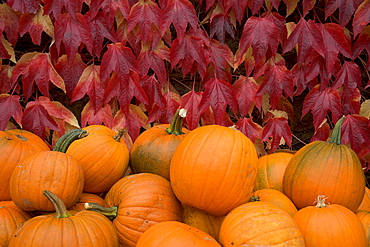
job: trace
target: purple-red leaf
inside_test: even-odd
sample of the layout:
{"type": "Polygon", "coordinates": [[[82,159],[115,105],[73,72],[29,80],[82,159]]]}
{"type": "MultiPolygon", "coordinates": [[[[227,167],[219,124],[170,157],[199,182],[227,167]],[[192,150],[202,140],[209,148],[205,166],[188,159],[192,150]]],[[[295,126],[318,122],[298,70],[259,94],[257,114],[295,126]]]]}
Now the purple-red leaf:
{"type": "Polygon", "coordinates": [[[356,10],[363,0],[329,0],[326,2],[325,9],[325,19],[326,19],[331,15],[333,14],[335,10],[339,8],[339,22],[342,27],[346,26],[346,25],[350,20],[355,10],[356,10]]]}
{"type": "MultiPolygon", "coordinates": [[[[367,50],[368,56],[370,53],[370,24],[363,29],[358,37],[355,42],[353,46],[353,57],[358,57],[359,55],[364,49],[367,50]]],[[[368,60],[369,62],[370,60],[370,59],[368,60]]]]}
{"type": "Polygon", "coordinates": [[[362,79],[361,76],[361,71],[357,64],[353,62],[345,61],[341,69],[337,75],[335,80],[332,85],[332,90],[336,90],[337,89],[343,85],[348,89],[361,88],[362,79]]]}
{"type": "Polygon", "coordinates": [[[253,142],[255,142],[256,139],[262,139],[262,127],[258,124],[254,122],[253,121],[251,118],[242,118],[238,120],[236,124],[236,128],[239,130],[249,138],[253,142]]]}
{"type": "Polygon", "coordinates": [[[361,94],[358,88],[351,88],[343,87],[338,89],[341,99],[342,111],[341,111],[343,115],[355,114],[359,114],[361,106],[361,101],[360,103],[361,98],[361,94]]]}
{"type": "Polygon", "coordinates": [[[12,88],[12,82],[11,75],[12,77],[13,66],[7,65],[1,65],[0,63],[0,78],[2,78],[0,81],[0,94],[4,93],[8,93],[12,88]]]}
{"type": "Polygon", "coordinates": [[[15,10],[14,10],[5,3],[1,4],[0,5],[0,28],[1,34],[4,30],[5,31],[7,39],[11,44],[15,46],[17,42],[18,38],[18,30],[19,16],[16,12],[15,10]]]}
{"type": "Polygon", "coordinates": [[[151,109],[155,103],[157,106],[158,104],[159,108],[163,109],[166,105],[166,101],[162,93],[162,88],[161,84],[157,81],[155,77],[153,75],[151,76],[145,76],[141,78],[140,79],[140,83],[143,89],[146,93],[148,97],[148,104],[151,109]]]}
{"type": "Polygon", "coordinates": [[[310,140],[310,142],[319,141],[327,141],[329,138],[330,131],[330,127],[326,119],[325,119],[321,125],[316,129],[313,135],[310,140]]]}
{"type": "Polygon", "coordinates": [[[233,25],[230,20],[230,16],[227,14],[222,13],[218,13],[218,14],[212,16],[210,20],[210,37],[213,38],[215,34],[217,36],[219,41],[223,44],[225,43],[225,36],[227,32],[233,39],[235,36],[235,29],[233,25]]]}
{"type": "Polygon", "coordinates": [[[110,105],[106,104],[96,112],[95,111],[90,101],[85,105],[81,113],[81,126],[84,127],[88,125],[99,125],[103,124],[108,127],[111,128],[113,127],[113,118],[111,109],[110,105]]]}
{"type": "Polygon", "coordinates": [[[40,5],[38,0],[9,0],[5,2],[13,9],[17,11],[19,11],[23,13],[30,13],[34,14],[40,9],[40,5]]]}
{"type": "Polygon", "coordinates": [[[256,100],[256,96],[259,86],[252,77],[239,76],[239,78],[234,82],[233,87],[236,99],[237,99],[241,116],[244,117],[251,112],[252,107],[255,105],[259,108],[261,107],[262,100],[261,96],[258,100],[256,100]]]}
{"type": "Polygon", "coordinates": [[[20,124],[22,119],[22,108],[19,102],[20,101],[20,97],[18,95],[0,94],[0,130],[4,131],[11,117],[13,117],[16,122],[20,124]]]}
{"type": "Polygon", "coordinates": [[[370,0],[364,0],[357,9],[354,15],[352,26],[353,24],[354,37],[355,37],[366,27],[369,22],[370,24],[370,0]]]}
{"type": "Polygon", "coordinates": [[[182,96],[181,99],[181,107],[186,109],[187,111],[186,120],[188,129],[192,130],[198,127],[199,121],[200,119],[199,104],[201,100],[203,92],[196,92],[192,90],[182,96]]]}
{"type": "Polygon", "coordinates": [[[43,0],[44,4],[44,9],[45,15],[49,15],[49,14],[53,13],[54,18],[58,20],[63,12],[63,7],[66,9],[69,14],[70,15],[74,18],[75,18],[77,13],[79,14],[81,12],[83,0],[76,0],[72,1],[66,0],[43,0]]]}
{"type": "Polygon", "coordinates": [[[282,138],[284,139],[286,144],[290,147],[291,145],[292,140],[292,136],[290,128],[287,119],[283,117],[275,117],[270,119],[264,127],[263,129],[262,136],[262,141],[268,141],[271,136],[272,138],[270,151],[271,153],[273,152],[278,148],[281,143],[282,138]]]}

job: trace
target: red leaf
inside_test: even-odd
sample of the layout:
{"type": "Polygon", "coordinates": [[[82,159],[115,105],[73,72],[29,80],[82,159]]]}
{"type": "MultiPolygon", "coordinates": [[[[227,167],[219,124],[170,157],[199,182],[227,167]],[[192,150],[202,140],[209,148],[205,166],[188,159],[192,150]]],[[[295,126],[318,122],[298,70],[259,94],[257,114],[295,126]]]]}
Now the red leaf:
{"type": "Polygon", "coordinates": [[[179,109],[180,103],[180,96],[177,92],[167,91],[163,93],[163,95],[166,100],[166,107],[162,112],[162,114],[160,118],[162,124],[163,123],[170,123],[177,109],[179,109]]]}
{"type": "Polygon", "coordinates": [[[110,75],[113,71],[117,73],[118,77],[122,80],[127,80],[131,69],[134,71],[139,72],[137,61],[135,57],[130,48],[126,47],[121,43],[114,43],[108,45],[108,50],[104,54],[101,63],[100,72],[101,80],[104,81],[109,78],[110,75]]]}
{"type": "Polygon", "coordinates": [[[278,13],[276,12],[267,12],[261,15],[263,16],[260,17],[264,17],[268,18],[273,21],[276,26],[278,30],[279,36],[279,41],[283,44],[284,44],[286,40],[288,35],[287,33],[288,33],[286,25],[286,19],[278,13]]]}
{"type": "Polygon", "coordinates": [[[266,56],[268,51],[270,56],[276,53],[279,43],[279,37],[278,29],[276,25],[270,18],[266,17],[257,17],[251,16],[247,21],[244,26],[244,27],[240,42],[240,50],[241,54],[245,53],[250,45],[252,46],[253,50],[253,54],[256,64],[260,61],[266,56]]]}
{"type": "Polygon", "coordinates": [[[238,120],[236,124],[236,128],[238,129],[250,139],[251,139],[252,142],[255,142],[256,139],[262,139],[262,127],[258,124],[254,122],[253,121],[251,118],[242,118],[238,120]]]}
{"type": "Polygon", "coordinates": [[[49,82],[51,82],[56,86],[61,89],[65,92],[65,85],[63,80],[61,76],[57,73],[52,64],[50,60],[50,55],[47,53],[42,53],[35,52],[24,54],[15,66],[13,70],[12,80],[14,85],[20,75],[22,75],[23,91],[27,101],[33,92],[33,86],[35,81],[38,86],[38,88],[43,95],[47,97],[49,96],[49,82]]]}
{"type": "Polygon", "coordinates": [[[81,99],[85,94],[89,94],[90,101],[96,113],[103,105],[104,88],[101,86],[100,75],[100,66],[99,66],[93,64],[85,68],[73,92],[71,102],[81,99]]]}
{"type": "Polygon", "coordinates": [[[370,54],[370,24],[363,29],[358,37],[355,42],[353,46],[353,57],[358,57],[361,52],[365,49],[366,49],[368,54],[370,54]]]}
{"type": "Polygon", "coordinates": [[[13,9],[17,11],[19,11],[23,13],[35,13],[40,9],[40,5],[38,0],[9,0],[5,2],[13,9]]]}
{"type": "Polygon", "coordinates": [[[41,44],[41,40],[42,32],[45,31],[50,37],[54,38],[54,27],[51,20],[49,15],[43,15],[43,9],[41,9],[34,14],[30,13],[25,13],[20,16],[19,23],[19,33],[22,37],[27,31],[29,33],[31,37],[34,44],[39,45],[41,44]]]}
{"type": "Polygon", "coordinates": [[[221,125],[223,120],[223,116],[226,110],[226,105],[230,105],[235,114],[238,108],[238,103],[235,97],[234,92],[232,87],[229,83],[224,80],[213,78],[205,83],[205,89],[201,100],[199,104],[199,112],[202,113],[211,105],[215,115],[215,123],[221,125]]]}
{"type": "Polygon", "coordinates": [[[16,122],[20,124],[22,119],[22,108],[19,102],[20,101],[20,97],[16,95],[2,94],[0,94],[0,130],[5,130],[6,127],[11,117],[13,117],[16,122]]]}
{"type": "Polygon", "coordinates": [[[335,10],[339,8],[339,22],[342,27],[346,26],[346,25],[350,20],[354,12],[361,3],[364,0],[328,0],[325,6],[325,19],[326,19],[331,15],[333,14],[335,10]]]}
{"type": "Polygon", "coordinates": [[[15,46],[17,42],[18,38],[18,30],[19,16],[16,12],[16,11],[9,7],[6,3],[2,3],[1,5],[0,3],[0,28],[1,34],[4,30],[5,31],[7,39],[11,44],[15,46]]]}
{"type": "Polygon", "coordinates": [[[187,28],[188,23],[194,28],[192,29],[197,29],[198,25],[198,18],[196,14],[195,9],[192,3],[188,0],[168,0],[167,4],[162,14],[162,18],[160,28],[162,35],[166,32],[172,23],[176,31],[177,37],[181,43],[187,28]]]}
{"type": "Polygon", "coordinates": [[[327,124],[327,119],[325,118],[324,122],[316,129],[313,135],[310,140],[310,142],[319,141],[327,141],[329,138],[330,131],[330,127],[328,123],[327,124]]]}
{"type": "Polygon", "coordinates": [[[111,108],[108,104],[106,104],[96,112],[95,111],[90,101],[85,105],[81,113],[81,126],[84,127],[88,125],[99,125],[103,124],[110,128],[114,127],[113,126],[113,118],[111,108]]]}
{"type": "Polygon", "coordinates": [[[79,46],[83,43],[86,47],[89,52],[92,53],[93,46],[93,42],[92,37],[89,26],[84,16],[76,12],[76,16],[74,19],[69,13],[63,13],[60,17],[55,23],[55,40],[58,53],[60,53],[61,47],[60,48],[62,41],[65,47],[69,60],[74,58],[79,46]]]}
{"type": "Polygon", "coordinates": [[[357,9],[354,15],[352,24],[353,26],[354,37],[355,37],[366,27],[369,22],[370,24],[370,0],[364,0],[357,9]]]}
{"type": "Polygon", "coordinates": [[[12,50],[11,45],[4,37],[2,33],[0,33],[0,59],[11,59],[12,55],[14,56],[10,50],[12,50]]]}
{"type": "Polygon", "coordinates": [[[13,69],[13,66],[7,65],[1,65],[0,63],[0,79],[1,77],[0,84],[0,94],[4,93],[8,93],[12,88],[13,83],[12,82],[11,78],[13,69]]]}
{"type": "Polygon", "coordinates": [[[256,14],[258,10],[262,7],[264,2],[266,1],[264,0],[255,0],[253,1],[248,1],[248,4],[252,12],[252,15],[256,14]]]}
{"type": "Polygon", "coordinates": [[[128,0],[95,0],[90,2],[90,11],[88,12],[90,17],[94,18],[100,10],[103,10],[104,15],[107,19],[108,23],[113,23],[115,14],[116,14],[117,10],[120,10],[121,13],[126,20],[128,16],[131,8],[128,0]]]}
{"type": "Polygon", "coordinates": [[[369,123],[369,119],[363,116],[357,115],[348,115],[345,119],[342,124],[341,133],[342,135],[341,140],[344,145],[350,143],[351,148],[356,152],[360,159],[370,152],[370,138],[369,123]]]}
{"type": "Polygon", "coordinates": [[[302,1],[303,9],[303,17],[305,17],[311,9],[313,9],[315,5],[316,1],[317,0],[304,0],[302,1]]]}
{"type": "Polygon", "coordinates": [[[341,99],[342,111],[341,111],[343,115],[354,114],[359,114],[361,106],[361,101],[360,103],[361,98],[361,94],[358,88],[351,88],[343,87],[338,90],[340,94],[341,99]]]}
{"type": "Polygon", "coordinates": [[[222,13],[218,13],[218,14],[212,16],[210,20],[210,35],[211,39],[215,35],[217,36],[219,41],[223,44],[225,43],[225,36],[227,32],[233,39],[235,36],[235,32],[234,27],[230,20],[230,16],[227,14],[222,13]]]}
{"type": "Polygon", "coordinates": [[[334,81],[332,86],[332,90],[336,90],[337,89],[343,85],[347,88],[352,89],[356,88],[361,88],[362,79],[361,76],[361,71],[357,64],[353,62],[345,61],[341,69],[337,75],[335,81],[334,81]]]}
{"type": "Polygon", "coordinates": [[[309,56],[313,55],[313,50],[317,51],[321,56],[325,57],[324,52],[322,45],[324,42],[320,31],[317,27],[315,23],[311,20],[307,22],[304,18],[301,18],[293,31],[288,38],[285,44],[283,50],[283,54],[291,50],[298,44],[298,63],[302,63],[306,60],[309,60],[309,56]]]}
{"type": "Polygon", "coordinates": [[[50,15],[52,12],[55,19],[59,20],[60,16],[63,11],[63,7],[66,9],[70,16],[74,17],[75,19],[76,15],[80,13],[82,8],[82,4],[85,0],[76,0],[72,1],[66,0],[43,0],[44,4],[44,9],[45,15],[50,15]]]}
{"type": "Polygon", "coordinates": [[[56,131],[60,131],[57,124],[47,111],[44,106],[40,103],[38,99],[34,100],[36,101],[31,101],[27,103],[26,108],[23,113],[22,118],[21,125],[22,123],[22,129],[24,129],[34,133],[40,137],[40,138],[45,139],[46,133],[46,128],[48,128],[56,131]]]}
{"type": "Polygon", "coordinates": [[[256,96],[259,86],[252,77],[239,76],[239,78],[234,82],[233,87],[234,93],[239,105],[240,115],[243,117],[250,113],[253,106],[256,104],[257,108],[261,107],[262,100],[261,96],[257,101],[256,96]]]}
{"type": "Polygon", "coordinates": [[[324,87],[319,84],[312,89],[307,95],[303,103],[302,117],[306,115],[310,109],[313,115],[315,129],[317,129],[324,119],[328,111],[332,112],[332,118],[334,123],[340,118],[341,114],[341,107],[340,98],[339,94],[337,90],[333,90],[329,87],[324,87]]]}
{"type": "Polygon", "coordinates": [[[143,89],[146,93],[148,97],[148,105],[152,108],[154,104],[158,105],[160,109],[163,109],[166,105],[166,101],[162,93],[162,86],[158,82],[154,76],[145,76],[141,78],[140,79],[140,83],[143,89]]]}
{"type": "Polygon", "coordinates": [[[215,69],[214,73],[217,78],[221,78],[226,80],[227,76],[224,74],[228,72],[230,67],[233,66],[234,58],[234,56],[228,45],[224,44],[223,46],[219,41],[213,39],[212,38],[208,44],[207,48],[209,49],[208,55],[209,53],[209,61],[213,63],[215,69]]]}
{"type": "Polygon", "coordinates": [[[203,92],[196,92],[192,90],[182,96],[181,99],[181,107],[186,109],[187,111],[186,120],[188,129],[192,130],[198,127],[200,116],[199,106],[202,96],[203,92]]]}
{"type": "Polygon", "coordinates": [[[272,139],[270,151],[271,153],[275,151],[279,146],[282,138],[284,139],[286,144],[290,147],[291,145],[292,140],[292,136],[290,128],[287,119],[283,117],[275,117],[270,119],[264,127],[263,129],[262,136],[262,141],[266,141],[271,137],[273,138],[272,139]]]}
{"type": "Polygon", "coordinates": [[[192,36],[186,34],[183,38],[182,43],[178,37],[174,40],[170,49],[170,62],[173,69],[176,65],[181,67],[183,78],[190,72],[194,73],[196,72],[191,69],[196,68],[200,75],[203,77],[206,71],[207,64],[207,59],[206,55],[204,51],[204,44],[202,39],[198,37],[192,36]]]}

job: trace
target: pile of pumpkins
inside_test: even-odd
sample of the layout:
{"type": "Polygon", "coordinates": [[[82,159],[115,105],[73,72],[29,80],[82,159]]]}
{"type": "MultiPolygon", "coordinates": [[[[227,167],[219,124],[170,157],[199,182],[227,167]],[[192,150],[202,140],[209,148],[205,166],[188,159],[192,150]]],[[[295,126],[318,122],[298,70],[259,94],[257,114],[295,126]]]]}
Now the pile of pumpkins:
{"type": "Polygon", "coordinates": [[[254,144],[236,128],[213,125],[202,126],[190,131],[182,126],[186,111],[182,108],[176,112],[171,124],[157,125],[143,132],[129,148],[122,138],[123,131],[116,132],[103,125],[94,125],[69,131],[58,140],[53,149],[34,134],[23,130],[0,131],[0,246],[69,246],[136,246],[140,247],[163,246],[190,247],[205,246],[357,246],[370,246],[370,198],[360,161],[350,148],[340,143],[341,125],[343,118],[337,122],[329,141],[317,141],[308,144],[296,152],[278,152],[258,157],[254,144]]]}

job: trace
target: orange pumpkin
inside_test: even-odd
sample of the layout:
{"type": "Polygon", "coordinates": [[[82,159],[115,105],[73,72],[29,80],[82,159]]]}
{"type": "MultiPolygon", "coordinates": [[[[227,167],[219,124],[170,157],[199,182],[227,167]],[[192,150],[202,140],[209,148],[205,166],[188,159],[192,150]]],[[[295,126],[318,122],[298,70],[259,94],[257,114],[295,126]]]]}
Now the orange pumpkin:
{"type": "Polygon", "coordinates": [[[365,229],[366,237],[367,246],[370,246],[370,212],[368,211],[359,211],[361,212],[357,212],[356,215],[358,217],[364,228],[365,229]]]}
{"type": "Polygon", "coordinates": [[[295,221],[293,219],[287,212],[280,207],[270,202],[249,202],[234,209],[228,214],[226,216],[221,225],[220,232],[219,241],[223,247],[242,246],[304,246],[304,241],[303,236],[295,221]]]}
{"type": "Polygon", "coordinates": [[[365,191],[365,180],[361,164],[359,159],[355,152],[347,146],[340,143],[340,139],[341,125],[344,119],[344,117],[337,122],[334,128],[329,142],[321,141],[316,141],[309,144],[300,149],[293,157],[286,168],[283,179],[283,192],[291,199],[298,209],[312,205],[318,195],[327,195],[329,203],[342,205],[348,208],[354,212],[356,212],[363,199],[365,191]]]}
{"type": "Polygon", "coordinates": [[[267,189],[275,189],[283,192],[282,183],[285,170],[289,162],[293,156],[293,153],[283,152],[278,152],[269,154],[259,157],[258,162],[258,169],[255,187],[254,190],[267,189]]]}
{"type": "Polygon", "coordinates": [[[251,202],[256,201],[267,202],[271,202],[279,206],[287,212],[293,217],[294,214],[298,211],[294,204],[293,203],[286,195],[279,191],[274,189],[262,189],[256,191],[252,193],[252,195],[250,199],[251,202]]]}
{"type": "Polygon", "coordinates": [[[85,203],[89,202],[96,203],[104,207],[106,206],[105,200],[101,197],[98,195],[90,193],[82,193],[77,203],[68,209],[68,210],[72,210],[79,211],[85,210],[85,206],[84,208],[85,203]]]}
{"type": "Polygon", "coordinates": [[[0,164],[0,179],[1,183],[0,190],[0,201],[7,201],[11,200],[9,188],[9,184],[12,173],[14,169],[19,163],[23,159],[31,154],[41,151],[46,151],[51,149],[49,147],[41,138],[34,134],[24,130],[14,129],[12,130],[4,131],[0,131],[0,151],[1,155],[0,164]]]}
{"type": "Polygon", "coordinates": [[[170,177],[171,182],[174,192],[181,202],[188,206],[196,208],[207,212],[216,216],[221,216],[226,214],[234,208],[248,201],[256,180],[257,168],[257,152],[251,140],[238,130],[216,125],[206,125],[198,128],[190,132],[180,143],[175,151],[171,162],[170,177]]]}
{"type": "Polygon", "coordinates": [[[114,247],[119,247],[117,233],[112,223],[104,216],[99,213],[85,210],[80,212],[72,211],[68,211],[62,201],[54,194],[49,191],[44,191],[43,193],[54,205],[56,213],[37,216],[25,222],[12,237],[10,241],[9,247],[22,246],[31,246],[48,247],[52,246],[65,247],[95,246],[114,247]]]}
{"type": "Polygon", "coordinates": [[[164,124],[156,125],[140,134],[138,138],[135,141],[130,152],[130,166],[135,173],[151,173],[159,175],[169,180],[170,180],[170,165],[173,154],[180,141],[190,132],[187,128],[182,128],[183,118],[185,117],[186,109],[179,109],[173,117],[171,124],[164,124]]]}
{"type": "Polygon", "coordinates": [[[74,139],[79,138],[84,132],[78,129],[76,129],[66,133],[60,138],[52,151],[41,151],[33,154],[22,160],[18,166],[14,170],[10,182],[10,192],[12,199],[17,206],[26,211],[53,211],[55,206],[45,197],[41,197],[43,190],[49,190],[56,194],[69,208],[76,203],[82,192],[84,181],[84,175],[83,170],[78,161],[73,157],[63,152],[74,139]]]}
{"type": "Polygon", "coordinates": [[[216,240],[206,233],[201,230],[181,222],[173,221],[168,221],[159,223],[153,226],[143,233],[138,242],[136,247],[166,247],[170,246],[183,247],[222,247],[216,240]]]}
{"type": "Polygon", "coordinates": [[[365,190],[364,198],[363,199],[360,205],[357,210],[357,212],[362,211],[370,211],[370,189],[366,187],[365,190]]]}
{"type": "Polygon", "coordinates": [[[293,217],[295,221],[296,221],[304,236],[306,247],[316,247],[339,246],[347,246],[366,247],[366,236],[364,228],[356,215],[350,209],[338,204],[325,204],[325,196],[320,195],[317,199],[317,206],[309,206],[299,210],[293,217]]]}
{"type": "Polygon", "coordinates": [[[17,207],[12,201],[0,201],[0,247],[7,247],[9,243],[11,237],[18,228],[26,221],[31,218],[31,215],[17,207]]]}
{"type": "Polygon", "coordinates": [[[68,148],[69,149],[65,152],[77,159],[83,168],[85,179],[84,192],[95,193],[100,193],[107,192],[113,184],[123,177],[128,167],[129,161],[129,152],[127,146],[121,139],[123,132],[122,130],[117,133],[105,126],[99,125],[91,125],[82,129],[88,132],[88,136],[82,139],[73,142],[68,148]]]}
{"type": "Polygon", "coordinates": [[[127,176],[123,178],[113,185],[106,195],[105,200],[109,208],[103,208],[93,204],[88,203],[84,206],[88,209],[96,210],[113,219],[113,223],[117,230],[121,246],[135,246],[138,240],[143,233],[152,226],[160,222],[167,221],[181,221],[182,213],[182,208],[180,203],[173,192],[169,181],[158,175],[147,173],[140,173],[127,176]]]}

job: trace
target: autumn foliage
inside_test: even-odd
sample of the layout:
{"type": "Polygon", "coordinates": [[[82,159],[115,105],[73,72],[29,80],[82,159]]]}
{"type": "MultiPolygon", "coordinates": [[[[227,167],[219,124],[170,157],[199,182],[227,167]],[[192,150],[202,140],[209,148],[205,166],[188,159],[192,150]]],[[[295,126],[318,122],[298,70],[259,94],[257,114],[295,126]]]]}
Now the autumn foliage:
{"type": "Polygon", "coordinates": [[[0,4],[0,130],[19,127],[33,132],[52,143],[69,129],[94,124],[103,124],[113,129],[126,128],[133,141],[143,130],[156,123],[168,123],[180,105],[188,110],[185,122],[187,128],[194,129],[200,125],[217,124],[227,126],[234,125],[249,137],[259,147],[259,152],[274,151],[280,146],[291,148],[294,143],[307,143],[314,140],[326,140],[335,122],[343,115],[347,116],[342,127],[342,142],[351,146],[364,163],[370,159],[369,83],[370,59],[370,0],[243,0],[117,0],[9,0],[0,4]],[[72,110],[76,103],[82,104],[80,111],[72,110]],[[308,138],[302,139],[301,132],[312,133],[308,138]]]}

